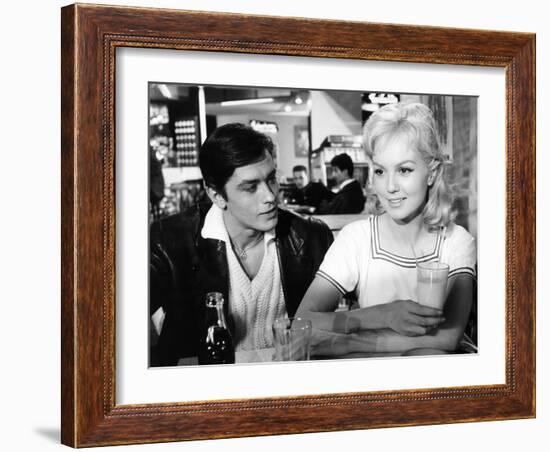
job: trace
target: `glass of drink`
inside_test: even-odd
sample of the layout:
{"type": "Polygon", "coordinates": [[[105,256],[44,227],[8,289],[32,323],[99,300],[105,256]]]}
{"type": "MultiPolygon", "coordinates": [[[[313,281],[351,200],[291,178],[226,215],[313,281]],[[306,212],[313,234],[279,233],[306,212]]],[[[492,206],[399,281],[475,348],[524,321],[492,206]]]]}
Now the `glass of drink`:
{"type": "Polygon", "coordinates": [[[311,321],[297,317],[281,318],[276,320],[272,326],[275,349],[275,357],[276,361],[297,361],[310,359],[310,346],[312,331],[312,326],[311,321]]]}
{"type": "Polygon", "coordinates": [[[442,310],[445,302],[445,299],[449,269],[449,265],[439,262],[417,262],[417,291],[418,303],[423,305],[442,310]]]}

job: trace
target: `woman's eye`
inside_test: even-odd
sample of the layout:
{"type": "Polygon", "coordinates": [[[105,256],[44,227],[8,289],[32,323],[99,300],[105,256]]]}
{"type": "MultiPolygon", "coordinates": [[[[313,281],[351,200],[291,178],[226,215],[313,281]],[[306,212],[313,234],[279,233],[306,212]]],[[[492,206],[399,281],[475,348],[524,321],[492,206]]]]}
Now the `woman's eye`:
{"type": "Polygon", "coordinates": [[[399,169],[402,174],[408,174],[412,172],[413,170],[412,168],[403,167],[399,169]]]}
{"type": "Polygon", "coordinates": [[[379,169],[375,169],[374,172],[375,175],[381,175],[383,174],[383,170],[379,169]]]}

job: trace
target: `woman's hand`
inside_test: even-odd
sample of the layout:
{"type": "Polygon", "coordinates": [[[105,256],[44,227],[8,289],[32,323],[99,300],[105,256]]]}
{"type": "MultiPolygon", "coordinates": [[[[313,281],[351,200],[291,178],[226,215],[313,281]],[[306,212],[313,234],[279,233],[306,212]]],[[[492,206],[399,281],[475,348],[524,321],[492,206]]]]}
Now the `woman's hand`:
{"type": "Polygon", "coordinates": [[[445,321],[442,311],[436,309],[421,305],[411,300],[398,300],[381,306],[385,313],[387,327],[402,335],[409,336],[419,336],[424,335],[437,328],[441,323],[445,321]]]}

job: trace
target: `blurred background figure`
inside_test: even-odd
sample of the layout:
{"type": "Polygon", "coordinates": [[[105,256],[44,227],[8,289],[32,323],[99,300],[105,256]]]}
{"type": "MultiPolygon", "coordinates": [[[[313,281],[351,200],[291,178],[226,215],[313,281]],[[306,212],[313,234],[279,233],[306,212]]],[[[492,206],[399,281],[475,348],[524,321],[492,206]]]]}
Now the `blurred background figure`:
{"type": "Polygon", "coordinates": [[[359,182],[353,178],[354,164],[350,156],[346,154],[339,154],[331,160],[332,171],[333,177],[339,190],[331,201],[323,203],[317,211],[318,214],[357,214],[363,211],[366,199],[361,186],[359,182]]]}
{"type": "Polygon", "coordinates": [[[306,167],[302,165],[297,165],[293,167],[293,179],[296,187],[292,194],[296,204],[300,206],[295,210],[297,211],[307,213],[311,213],[315,212],[323,201],[330,201],[334,195],[323,183],[310,181],[306,167]]]}

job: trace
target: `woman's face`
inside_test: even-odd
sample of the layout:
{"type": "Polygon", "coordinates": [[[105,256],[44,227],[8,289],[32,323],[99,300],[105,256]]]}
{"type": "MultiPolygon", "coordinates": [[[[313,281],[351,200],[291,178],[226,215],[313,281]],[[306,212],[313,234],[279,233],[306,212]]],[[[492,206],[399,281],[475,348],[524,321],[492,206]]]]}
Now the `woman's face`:
{"type": "Polygon", "coordinates": [[[373,187],[384,209],[395,222],[404,224],[409,222],[421,214],[427,199],[428,183],[431,183],[434,175],[422,158],[419,152],[412,147],[408,137],[402,133],[392,137],[382,138],[376,147],[373,157],[373,187]]]}

